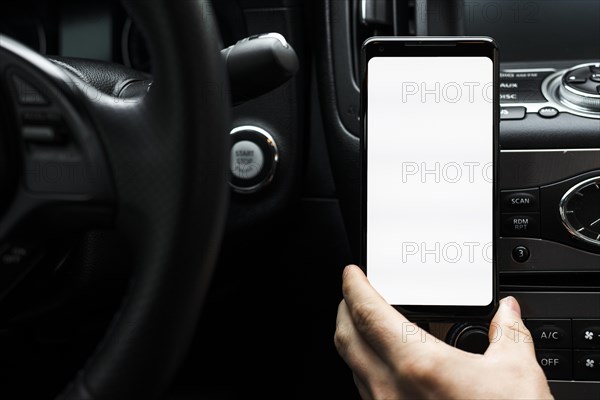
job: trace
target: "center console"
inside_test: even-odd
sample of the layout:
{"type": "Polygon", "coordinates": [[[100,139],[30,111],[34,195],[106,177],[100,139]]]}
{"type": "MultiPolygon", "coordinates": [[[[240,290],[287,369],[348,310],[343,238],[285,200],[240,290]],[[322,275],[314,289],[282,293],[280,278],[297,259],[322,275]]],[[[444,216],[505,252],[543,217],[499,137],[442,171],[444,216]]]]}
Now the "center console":
{"type": "MultiPolygon", "coordinates": [[[[538,361],[551,383],[556,398],[597,398],[600,394],[600,247],[600,88],[599,63],[594,61],[571,66],[561,63],[556,67],[549,66],[524,68],[522,64],[506,64],[500,73],[501,121],[501,148],[499,170],[500,204],[500,235],[497,239],[499,297],[512,295],[520,301],[526,326],[532,333],[538,361]]],[[[430,324],[431,332],[451,344],[467,351],[483,353],[487,347],[487,325],[468,321],[457,324],[430,324]]]]}
{"type": "MultiPolygon", "coordinates": [[[[538,360],[549,380],[555,398],[600,399],[600,64],[598,43],[588,39],[579,40],[580,32],[600,32],[595,22],[600,15],[600,7],[588,9],[579,26],[573,21],[554,25],[551,21],[576,13],[583,1],[535,3],[536,9],[513,13],[508,21],[487,22],[446,8],[466,4],[460,1],[417,1],[413,3],[393,0],[387,8],[377,7],[377,2],[349,2],[325,1],[322,57],[326,60],[320,67],[320,86],[329,150],[343,214],[352,246],[357,249],[360,204],[355,192],[359,173],[358,140],[359,75],[353,66],[364,35],[461,35],[488,35],[500,40],[501,66],[500,97],[501,106],[499,180],[501,233],[497,240],[499,297],[511,295],[519,299],[526,325],[532,333],[538,360]],[[566,46],[554,46],[535,36],[542,33],[551,35],[566,46]],[[435,14],[456,17],[446,26],[435,22],[435,14]],[[431,6],[438,6],[438,13],[432,12],[431,6]],[[528,24],[516,17],[530,19],[528,24]],[[430,11],[420,9],[424,4],[430,11]]],[[[454,346],[475,352],[483,352],[487,346],[487,326],[478,322],[464,321],[458,324],[428,324],[431,332],[454,346]]],[[[482,1],[480,7],[492,2],[482,1]]]]}
{"type": "MultiPolygon", "coordinates": [[[[551,381],[556,395],[569,398],[576,394],[582,398],[598,396],[598,383],[600,379],[600,265],[600,73],[600,62],[589,62],[562,68],[506,68],[501,73],[501,136],[505,126],[512,136],[521,135],[521,141],[503,141],[500,164],[501,212],[501,236],[498,240],[498,261],[501,296],[513,295],[521,302],[526,325],[533,335],[538,361],[551,381]],[[517,125],[533,118],[535,125],[526,124],[528,132],[517,125]],[[554,123],[561,124],[561,132],[554,129],[554,123]],[[557,121],[569,119],[568,125],[557,121]]],[[[449,341],[458,344],[455,336],[449,341]]]]}

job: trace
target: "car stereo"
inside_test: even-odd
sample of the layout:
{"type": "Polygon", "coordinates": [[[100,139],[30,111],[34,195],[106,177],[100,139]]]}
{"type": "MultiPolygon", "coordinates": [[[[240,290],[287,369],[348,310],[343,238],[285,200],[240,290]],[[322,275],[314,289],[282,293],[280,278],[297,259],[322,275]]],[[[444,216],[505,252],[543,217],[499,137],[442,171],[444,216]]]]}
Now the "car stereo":
{"type": "MultiPolygon", "coordinates": [[[[490,36],[498,42],[500,51],[500,155],[498,165],[498,183],[501,199],[498,215],[501,231],[496,241],[499,297],[514,296],[520,303],[523,317],[533,336],[538,360],[547,375],[554,398],[600,399],[600,391],[600,194],[600,103],[599,60],[600,2],[583,0],[562,0],[542,2],[485,0],[474,2],[439,0],[378,2],[365,0],[350,2],[323,2],[327,38],[319,49],[326,57],[318,66],[325,129],[336,187],[352,247],[359,249],[360,199],[356,191],[359,174],[359,58],[361,42],[373,35],[490,36]]],[[[484,352],[489,342],[485,321],[472,320],[457,324],[421,321],[432,334],[456,347],[475,352],[484,352]]],[[[466,224],[470,215],[464,215],[466,224]]]]}
{"type": "MultiPolygon", "coordinates": [[[[597,398],[600,388],[591,382],[600,381],[600,226],[600,63],[594,62],[568,64],[563,61],[559,67],[532,68],[527,65],[504,64],[500,74],[500,101],[501,105],[499,181],[500,195],[500,236],[497,240],[497,249],[500,298],[511,295],[519,299],[525,321],[536,345],[536,357],[551,383],[552,391],[557,398],[569,397],[576,392],[580,398],[597,398]]],[[[454,346],[470,351],[482,353],[488,347],[487,326],[474,322],[465,322],[446,329],[441,325],[430,324],[432,332],[454,346]]]]}
{"type": "Polygon", "coordinates": [[[517,122],[521,131],[514,130],[502,143],[500,169],[501,207],[501,238],[498,251],[500,271],[600,271],[600,63],[592,62],[561,69],[544,68],[508,69],[501,71],[500,93],[501,111],[501,132],[510,131],[517,122]],[[533,135],[535,139],[528,143],[518,138],[533,135]],[[562,132],[554,132],[557,125],[566,125],[562,132]],[[564,118],[568,118],[569,124],[564,124],[564,118]],[[553,136],[561,136],[559,141],[553,136]]]}
{"type": "Polygon", "coordinates": [[[559,113],[564,112],[587,118],[600,119],[600,63],[588,63],[578,65],[566,70],[555,70],[550,68],[538,69],[508,70],[501,72],[500,79],[500,101],[502,105],[501,118],[505,120],[517,120],[525,118],[526,113],[537,113],[542,117],[550,119],[556,117],[559,113]]]}
{"type": "MultiPolygon", "coordinates": [[[[557,398],[571,398],[574,392],[581,398],[598,398],[599,388],[590,382],[600,381],[600,263],[600,62],[567,64],[563,62],[558,68],[508,68],[506,63],[501,73],[500,93],[501,113],[501,150],[499,170],[501,232],[497,244],[500,296],[514,295],[521,303],[524,318],[536,344],[536,357],[551,383],[552,391],[557,398]]],[[[478,334],[477,326],[466,324],[465,328],[455,325],[445,338],[457,347],[469,348],[486,337],[478,334]]]]}

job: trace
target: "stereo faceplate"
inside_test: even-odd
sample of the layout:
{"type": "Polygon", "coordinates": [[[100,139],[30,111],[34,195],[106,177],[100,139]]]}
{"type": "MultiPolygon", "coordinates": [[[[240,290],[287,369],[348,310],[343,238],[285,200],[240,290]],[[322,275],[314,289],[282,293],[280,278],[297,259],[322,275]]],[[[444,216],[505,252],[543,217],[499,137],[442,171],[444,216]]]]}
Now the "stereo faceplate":
{"type": "Polygon", "coordinates": [[[552,119],[563,113],[567,113],[585,118],[600,119],[600,63],[594,62],[577,65],[568,69],[541,68],[523,69],[505,69],[500,74],[500,90],[501,120],[523,120],[527,114],[536,114],[543,118],[552,119]]]}

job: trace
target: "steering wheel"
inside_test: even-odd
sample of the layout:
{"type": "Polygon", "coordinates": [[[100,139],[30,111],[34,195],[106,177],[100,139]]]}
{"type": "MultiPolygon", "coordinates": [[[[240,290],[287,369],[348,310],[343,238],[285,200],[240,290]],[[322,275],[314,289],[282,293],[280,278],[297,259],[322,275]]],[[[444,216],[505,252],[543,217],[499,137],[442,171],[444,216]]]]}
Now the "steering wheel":
{"type": "MultiPolygon", "coordinates": [[[[131,248],[133,268],[132,282],[122,305],[97,349],[59,398],[67,400],[155,399],[166,388],[183,358],[192,337],[222,236],[228,197],[227,173],[230,100],[212,8],[209,0],[123,0],[125,7],[145,35],[152,55],[154,82],[146,96],[133,102],[97,91],[79,77],[5,36],[0,36],[0,111],[14,113],[14,118],[0,118],[0,175],[1,193],[0,244],[9,240],[15,231],[39,229],[44,218],[51,214],[54,222],[80,228],[111,224],[131,248]]],[[[97,69],[95,79],[109,81],[116,79],[108,71],[97,69]]]]}

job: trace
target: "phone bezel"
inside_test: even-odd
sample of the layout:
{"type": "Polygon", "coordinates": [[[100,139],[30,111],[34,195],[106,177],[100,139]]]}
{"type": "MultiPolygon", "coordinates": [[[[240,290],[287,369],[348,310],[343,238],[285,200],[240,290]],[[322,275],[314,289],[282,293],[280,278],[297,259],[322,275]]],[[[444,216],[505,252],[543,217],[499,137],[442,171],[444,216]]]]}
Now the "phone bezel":
{"type": "Polygon", "coordinates": [[[497,239],[499,235],[498,210],[499,201],[498,178],[498,164],[500,151],[499,136],[499,76],[498,47],[492,38],[486,37],[372,37],[363,43],[361,62],[361,99],[360,103],[361,129],[360,143],[361,171],[360,265],[367,274],[367,226],[366,222],[367,204],[367,175],[368,161],[367,157],[368,137],[367,129],[368,95],[368,63],[371,58],[380,57],[441,57],[445,56],[458,57],[484,56],[490,58],[493,64],[493,177],[493,257],[492,266],[493,270],[492,301],[488,306],[431,306],[391,305],[412,320],[441,321],[453,321],[467,318],[471,320],[488,319],[496,309],[498,301],[497,286],[497,239]]]}

